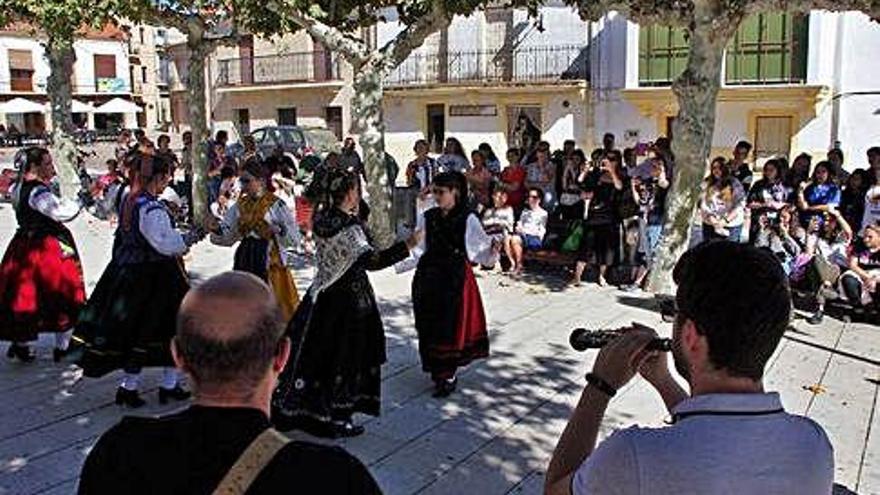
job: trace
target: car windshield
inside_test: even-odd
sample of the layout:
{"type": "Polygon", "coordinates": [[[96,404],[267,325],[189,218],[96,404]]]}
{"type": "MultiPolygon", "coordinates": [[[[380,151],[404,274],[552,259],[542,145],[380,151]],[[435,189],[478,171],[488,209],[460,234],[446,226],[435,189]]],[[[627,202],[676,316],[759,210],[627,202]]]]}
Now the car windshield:
{"type": "Polygon", "coordinates": [[[309,143],[309,146],[319,152],[326,153],[333,151],[339,151],[340,147],[336,135],[332,132],[326,129],[307,129],[303,131],[306,135],[309,143]]]}
{"type": "Polygon", "coordinates": [[[298,147],[304,144],[301,135],[296,131],[289,129],[278,129],[278,135],[279,141],[283,146],[288,147],[298,147]]]}

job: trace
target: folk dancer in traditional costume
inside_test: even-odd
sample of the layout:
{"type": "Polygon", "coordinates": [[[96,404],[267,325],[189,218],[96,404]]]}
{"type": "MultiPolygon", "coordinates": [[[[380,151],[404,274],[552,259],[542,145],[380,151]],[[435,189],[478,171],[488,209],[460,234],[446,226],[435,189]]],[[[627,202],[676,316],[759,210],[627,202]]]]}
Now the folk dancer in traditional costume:
{"type": "Polygon", "coordinates": [[[158,400],[164,405],[169,399],[184,400],[191,394],[182,387],[182,375],[174,368],[170,352],[170,342],[175,332],[177,310],[190,285],[181,258],[188,248],[205,235],[197,229],[184,235],[175,230],[170,213],[157,197],[171,179],[169,163],[162,157],[140,154],[131,165],[136,169],[130,189],[120,205],[119,222],[115,235],[112,257],[82,313],[73,338],[83,348],[78,361],[86,376],[98,377],[120,368],[125,372],[116,395],[116,403],[134,408],[146,404],[138,392],[142,367],[165,366],[158,400]]]}
{"type": "MultiPolygon", "coordinates": [[[[491,266],[497,262],[500,244],[485,233],[477,216],[467,208],[467,183],[463,175],[456,172],[445,172],[436,176],[432,185],[433,196],[438,206],[427,211],[417,219],[417,229],[424,229],[424,240],[413,252],[417,266],[412,287],[413,306],[423,371],[430,373],[435,385],[434,397],[446,397],[454,391],[457,385],[456,370],[476,359],[487,357],[489,352],[486,318],[471,263],[491,266]]],[[[412,259],[398,266],[399,271],[414,263],[412,259]]]]}
{"type": "Polygon", "coordinates": [[[57,198],[50,188],[50,183],[56,174],[50,153],[44,148],[32,147],[24,152],[13,202],[18,228],[4,255],[0,269],[0,340],[11,341],[6,356],[26,362],[34,361],[35,356],[28,343],[37,339],[38,333],[50,332],[55,334],[54,360],[58,362],[66,353],[72,330],[85,299],[82,267],[72,233],[62,224],[74,219],[81,210],[80,203],[57,198]]]}
{"type": "Polygon", "coordinates": [[[382,252],[373,248],[358,213],[359,198],[356,175],[339,169],[328,171],[324,186],[330,198],[317,208],[313,224],[313,232],[316,242],[316,274],[313,283],[288,327],[288,334],[293,344],[291,357],[274,393],[272,419],[278,429],[285,430],[298,428],[316,435],[335,438],[355,436],[364,432],[363,426],[352,424],[351,417],[356,412],[377,416],[380,411],[381,365],[386,361],[384,327],[366,271],[386,268],[407,257],[410,249],[419,242],[416,234],[406,241],[397,243],[382,252]]]}
{"type": "Polygon", "coordinates": [[[242,194],[237,201],[229,207],[222,221],[212,227],[211,242],[219,245],[230,246],[239,242],[234,259],[233,269],[252,273],[270,285],[281,309],[284,321],[290,321],[299,302],[299,296],[291,273],[294,251],[300,242],[299,230],[291,211],[284,201],[269,191],[270,171],[256,158],[251,158],[244,166],[239,179],[242,186],[242,194]]]}

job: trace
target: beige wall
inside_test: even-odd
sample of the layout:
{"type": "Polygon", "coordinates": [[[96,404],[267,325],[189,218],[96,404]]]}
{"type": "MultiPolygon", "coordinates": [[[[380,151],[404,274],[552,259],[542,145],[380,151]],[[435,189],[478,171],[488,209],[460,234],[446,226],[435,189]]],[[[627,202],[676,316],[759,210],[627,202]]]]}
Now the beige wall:
{"type": "Polygon", "coordinates": [[[541,108],[541,123],[542,139],[549,141],[553,148],[560,148],[565,139],[575,139],[581,147],[588,145],[587,108],[588,101],[584,89],[570,87],[548,88],[544,86],[545,91],[537,91],[529,88],[513,89],[504,92],[492,93],[483,92],[476,88],[463,88],[434,91],[386,91],[384,105],[386,129],[385,139],[387,151],[403,166],[411,159],[414,140],[425,138],[427,131],[427,104],[443,104],[445,108],[445,137],[458,137],[467,153],[477,148],[480,143],[488,142],[502,161],[506,150],[512,145],[507,141],[508,121],[507,108],[514,106],[536,106],[541,108]],[[450,116],[449,105],[495,105],[496,116],[450,116]]]}
{"type": "Polygon", "coordinates": [[[250,130],[252,131],[260,127],[277,124],[278,108],[296,107],[298,125],[307,126],[326,127],[325,108],[329,106],[340,106],[343,110],[343,131],[347,131],[350,121],[349,112],[350,93],[336,86],[334,87],[293,87],[281,89],[256,89],[242,92],[232,91],[218,91],[215,95],[213,109],[214,131],[224,129],[228,131],[232,141],[240,139],[239,133],[236,127],[238,109],[248,109],[250,118],[250,130]]]}

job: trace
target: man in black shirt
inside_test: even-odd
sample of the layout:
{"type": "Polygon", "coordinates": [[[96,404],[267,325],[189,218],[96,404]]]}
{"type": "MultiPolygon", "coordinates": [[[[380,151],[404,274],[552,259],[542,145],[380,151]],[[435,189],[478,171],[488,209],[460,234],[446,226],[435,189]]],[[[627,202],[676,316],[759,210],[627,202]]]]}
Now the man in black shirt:
{"type": "MultiPolygon", "coordinates": [[[[79,494],[209,494],[215,491],[230,471],[240,467],[237,463],[270,426],[268,415],[271,394],[290,354],[290,342],[283,334],[283,323],[270,289],[256,277],[242,272],[229,272],[213,278],[188,293],[181,306],[172,350],[176,363],[192,377],[195,394],[194,405],[183,412],[159,418],[127,417],[104,434],[89,455],[82,471],[79,487],[79,494]]],[[[241,491],[251,494],[299,493],[344,494],[377,494],[381,492],[366,468],[343,449],[281,439],[277,453],[264,455],[266,462],[250,471],[253,482],[241,491]]]]}
{"type": "Polygon", "coordinates": [[[752,147],[751,143],[744,141],[739,141],[736,145],[733,151],[733,159],[730,163],[731,174],[741,183],[745,192],[748,193],[752,184],[753,174],[750,163],[748,161],[749,154],[751,153],[752,147]]]}

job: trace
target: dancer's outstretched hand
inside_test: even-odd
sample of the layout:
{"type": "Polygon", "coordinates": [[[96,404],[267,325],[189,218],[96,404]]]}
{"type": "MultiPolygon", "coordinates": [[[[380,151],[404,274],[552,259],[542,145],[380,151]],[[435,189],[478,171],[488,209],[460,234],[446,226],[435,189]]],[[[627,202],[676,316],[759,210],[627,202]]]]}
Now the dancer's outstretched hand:
{"type": "Polygon", "coordinates": [[[419,245],[424,237],[424,230],[414,230],[405,242],[409,250],[413,250],[417,246],[419,245]]]}

